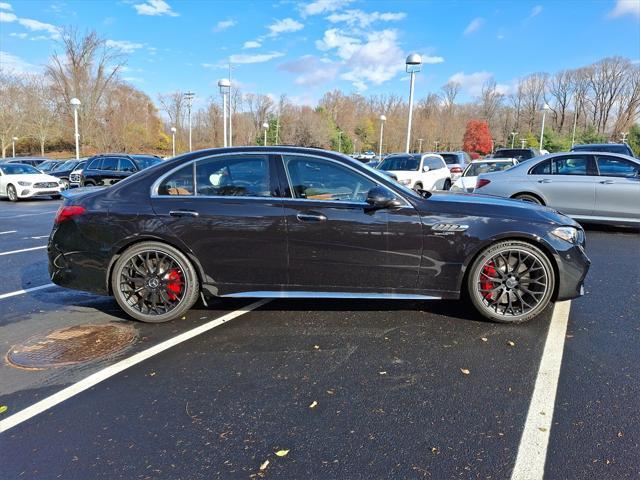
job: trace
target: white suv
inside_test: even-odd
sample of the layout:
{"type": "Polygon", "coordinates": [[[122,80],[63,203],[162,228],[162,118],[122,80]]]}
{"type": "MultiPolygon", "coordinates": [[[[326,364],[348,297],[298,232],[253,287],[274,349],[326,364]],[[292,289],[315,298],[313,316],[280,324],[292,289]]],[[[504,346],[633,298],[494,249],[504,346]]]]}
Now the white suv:
{"type": "Polygon", "coordinates": [[[451,173],[444,160],[441,155],[428,153],[429,154],[393,154],[386,157],[377,168],[390,174],[396,177],[398,182],[416,190],[449,190],[451,186],[451,173]]]}

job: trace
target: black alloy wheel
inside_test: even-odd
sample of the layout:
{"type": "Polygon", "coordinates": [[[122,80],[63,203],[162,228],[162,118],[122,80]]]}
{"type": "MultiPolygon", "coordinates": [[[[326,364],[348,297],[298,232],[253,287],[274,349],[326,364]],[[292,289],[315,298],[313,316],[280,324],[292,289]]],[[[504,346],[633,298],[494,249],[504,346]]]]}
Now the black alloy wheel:
{"type": "Polygon", "coordinates": [[[489,247],[475,261],[470,271],[467,281],[468,293],[473,304],[480,313],[491,320],[504,323],[522,323],[538,315],[549,303],[553,294],[555,285],[555,274],[551,263],[545,254],[538,248],[525,242],[515,241],[504,241],[489,247]]]}
{"type": "Polygon", "coordinates": [[[192,307],[198,298],[199,284],[196,272],[190,261],[178,250],[168,245],[158,242],[143,242],[132,247],[125,251],[116,262],[112,272],[111,284],[112,290],[118,304],[128,315],[143,322],[158,323],[168,321],[179,317],[192,307]]]}

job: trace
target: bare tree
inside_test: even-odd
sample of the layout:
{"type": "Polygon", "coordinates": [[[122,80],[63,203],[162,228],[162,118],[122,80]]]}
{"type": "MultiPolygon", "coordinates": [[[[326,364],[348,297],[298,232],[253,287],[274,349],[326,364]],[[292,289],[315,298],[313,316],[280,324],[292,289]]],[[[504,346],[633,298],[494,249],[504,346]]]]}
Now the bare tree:
{"type": "Polygon", "coordinates": [[[6,151],[12,143],[12,138],[18,134],[25,117],[22,112],[20,102],[23,89],[22,81],[19,77],[0,71],[0,145],[2,152],[2,158],[6,158],[6,151]]]}
{"type": "Polygon", "coordinates": [[[555,130],[559,132],[563,131],[566,118],[567,110],[572,99],[573,91],[573,77],[574,73],[570,70],[563,70],[550,77],[547,86],[547,92],[554,101],[547,101],[553,114],[553,122],[555,130]]]}
{"type": "Polygon", "coordinates": [[[483,84],[480,98],[481,118],[491,123],[498,109],[501,105],[505,96],[498,91],[496,81],[492,79],[487,81],[483,84]]]}
{"type": "Polygon", "coordinates": [[[40,153],[44,156],[46,142],[52,139],[56,134],[60,132],[59,125],[59,117],[58,107],[50,82],[44,77],[40,75],[31,75],[26,80],[23,89],[23,96],[25,115],[25,125],[24,129],[28,134],[39,142],[40,146],[40,153]]]}
{"type": "Polygon", "coordinates": [[[537,116],[537,112],[541,110],[544,99],[544,95],[546,82],[546,74],[542,73],[535,73],[526,77],[522,80],[523,106],[528,128],[530,132],[534,130],[537,116]]]}

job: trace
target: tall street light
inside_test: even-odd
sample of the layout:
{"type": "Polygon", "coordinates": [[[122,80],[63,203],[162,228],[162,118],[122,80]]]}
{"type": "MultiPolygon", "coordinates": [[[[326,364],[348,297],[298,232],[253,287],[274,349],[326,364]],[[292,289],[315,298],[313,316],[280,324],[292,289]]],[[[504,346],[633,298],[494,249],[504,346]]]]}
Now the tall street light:
{"type": "Polygon", "coordinates": [[[423,140],[422,138],[418,138],[419,142],[418,153],[421,153],[422,151],[422,146],[423,140]]]}
{"type": "Polygon", "coordinates": [[[78,160],[80,158],[79,141],[78,117],[78,108],[80,107],[81,103],[79,99],[74,97],[70,101],[74,111],[75,138],[76,159],[78,160]]]}
{"type": "Polygon", "coordinates": [[[196,93],[188,91],[183,95],[187,101],[188,114],[189,136],[189,151],[192,152],[192,118],[191,114],[193,97],[194,98],[196,93]]]}
{"type": "Polygon", "coordinates": [[[218,80],[218,84],[223,100],[223,127],[224,147],[228,147],[227,138],[227,95],[230,90],[230,83],[228,79],[223,79],[218,80]]]}
{"type": "Polygon", "coordinates": [[[511,133],[512,138],[511,143],[511,147],[513,150],[514,146],[515,138],[518,134],[518,132],[514,132],[516,131],[512,132],[511,133]]]}
{"type": "Polygon", "coordinates": [[[382,157],[382,151],[383,139],[384,125],[386,121],[386,116],[384,115],[380,115],[379,120],[380,118],[380,130],[379,151],[379,158],[381,161],[382,157]]]}
{"type": "Polygon", "coordinates": [[[262,126],[263,126],[264,132],[264,141],[263,145],[266,146],[267,146],[267,132],[269,128],[269,124],[266,122],[264,122],[262,126]]]}
{"type": "Polygon", "coordinates": [[[622,143],[626,143],[626,137],[628,136],[628,132],[621,132],[622,138],[622,143]]]}
{"type": "Polygon", "coordinates": [[[521,148],[525,148],[526,140],[527,139],[521,139],[521,148]]]}
{"type": "Polygon", "coordinates": [[[572,141],[571,145],[572,149],[575,144],[575,139],[577,122],[578,114],[578,98],[579,100],[578,93],[574,94],[574,120],[573,124],[572,141]]]}
{"type": "Polygon", "coordinates": [[[18,140],[18,137],[14,137],[16,136],[12,137],[12,157],[15,158],[15,144],[18,140]]]}
{"type": "Polygon", "coordinates": [[[419,72],[421,68],[421,56],[416,53],[411,53],[406,59],[406,72],[410,74],[410,84],[409,107],[407,131],[406,142],[406,153],[409,153],[410,147],[410,142],[412,118],[413,102],[414,91],[415,73],[419,72]]]}
{"type": "Polygon", "coordinates": [[[541,129],[539,145],[539,150],[543,150],[543,138],[545,122],[546,114],[549,109],[550,109],[549,105],[545,103],[542,110],[543,111],[543,115],[541,129]]]}
{"type": "Polygon", "coordinates": [[[176,153],[176,145],[175,141],[176,131],[177,131],[176,127],[171,127],[172,137],[172,156],[175,157],[176,153]]]}
{"type": "Polygon", "coordinates": [[[338,130],[339,135],[338,142],[338,152],[341,153],[341,147],[342,131],[340,130],[338,130]]]}

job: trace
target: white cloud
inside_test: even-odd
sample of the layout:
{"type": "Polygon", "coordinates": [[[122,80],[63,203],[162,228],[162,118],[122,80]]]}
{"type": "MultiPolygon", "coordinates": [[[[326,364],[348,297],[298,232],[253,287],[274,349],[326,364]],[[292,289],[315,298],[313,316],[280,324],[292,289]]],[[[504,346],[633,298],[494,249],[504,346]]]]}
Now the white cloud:
{"type": "Polygon", "coordinates": [[[617,0],[616,4],[613,10],[608,13],[607,18],[618,18],[627,15],[636,16],[634,17],[640,18],[640,1],[636,0],[617,0]]]}
{"type": "Polygon", "coordinates": [[[115,41],[117,40],[108,40],[105,42],[107,47],[114,48],[123,52],[124,53],[132,53],[139,49],[144,47],[144,44],[136,43],[125,40],[115,41]]]}
{"type": "Polygon", "coordinates": [[[304,26],[303,24],[291,18],[285,18],[276,22],[268,27],[270,31],[270,36],[276,36],[282,33],[293,32],[301,30],[304,26]]]}
{"type": "Polygon", "coordinates": [[[270,53],[250,55],[251,54],[241,54],[231,55],[229,61],[232,63],[241,64],[263,63],[273,59],[284,56],[284,53],[278,52],[270,52],[270,53]]]}
{"type": "MultiPolygon", "coordinates": [[[[464,92],[472,96],[481,96],[483,85],[487,82],[493,79],[493,74],[485,71],[480,72],[475,72],[467,75],[463,72],[459,72],[453,75],[449,79],[450,82],[455,82],[459,84],[464,92]]],[[[496,84],[496,90],[498,93],[505,94],[509,93],[511,88],[509,85],[501,84],[496,84]]]]}
{"type": "Polygon", "coordinates": [[[373,22],[380,21],[398,21],[403,19],[406,17],[406,13],[402,12],[395,12],[397,13],[387,12],[383,13],[377,12],[366,13],[361,10],[356,9],[354,10],[350,10],[340,13],[334,13],[328,16],[327,20],[332,23],[339,23],[344,22],[351,26],[355,26],[357,25],[361,28],[368,28],[373,22]]]}
{"type": "Polygon", "coordinates": [[[12,10],[12,8],[10,4],[5,2],[0,2],[0,10],[12,10]]]}
{"type": "Polygon", "coordinates": [[[484,19],[480,17],[476,17],[478,18],[475,18],[470,22],[466,28],[463,33],[464,35],[468,35],[475,32],[476,31],[484,24],[484,19]]]}
{"type": "Polygon", "coordinates": [[[338,63],[324,58],[319,58],[313,55],[305,55],[297,59],[281,64],[278,69],[297,74],[294,83],[302,86],[312,86],[322,84],[334,80],[338,73],[340,66],[338,63]]]}
{"type": "Polygon", "coordinates": [[[7,22],[5,23],[13,22],[17,20],[17,16],[14,14],[0,11],[0,22],[7,22]]]}
{"type": "Polygon", "coordinates": [[[361,46],[361,41],[357,38],[345,35],[338,30],[340,29],[328,29],[324,33],[323,39],[316,41],[316,48],[322,51],[327,51],[335,49],[337,54],[341,59],[346,60],[350,59],[361,46]]]}
{"type": "Polygon", "coordinates": [[[140,77],[135,77],[131,76],[129,77],[125,77],[122,79],[130,83],[144,83],[144,79],[140,77]]]}
{"type": "Polygon", "coordinates": [[[19,39],[24,39],[28,37],[28,34],[26,33],[17,33],[13,32],[9,34],[12,37],[21,38],[19,39]]]}
{"type": "Polygon", "coordinates": [[[178,16],[179,14],[173,11],[168,3],[163,0],[148,0],[144,3],[138,4],[133,5],[139,15],[156,16],[160,16],[164,15],[171,16],[178,16]]]}
{"type": "Polygon", "coordinates": [[[261,43],[258,41],[246,41],[243,46],[242,48],[245,49],[250,49],[257,48],[261,47],[261,43]]]}
{"type": "Polygon", "coordinates": [[[442,63],[444,62],[444,58],[440,56],[422,56],[422,63],[425,64],[437,64],[442,63]]]}
{"type": "Polygon", "coordinates": [[[537,5],[533,7],[530,13],[529,18],[532,18],[538,16],[543,10],[543,9],[542,5],[537,5]]]}
{"type": "Polygon", "coordinates": [[[60,35],[60,29],[54,25],[46,23],[31,19],[23,18],[18,19],[18,23],[32,31],[45,31],[52,35],[53,39],[60,35]]]}
{"type": "Polygon", "coordinates": [[[317,0],[301,6],[301,13],[302,17],[322,14],[339,10],[353,2],[353,0],[317,0]]]}
{"type": "Polygon", "coordinates": [[[19,57],[4,51],[0,51],[0,65],[3,71],[9,72],[20,75],[23,74],[33,73],[39,69],[31,64],[30,64],[19,57]]]}
{"type": "Polygon", "coordinates": [[[235,26],[237,22],[235,20],[229,19],[230,20],[225,20],[219,21],[216,25],[213,30],[216,32],[219,32],[235,26]]]}

